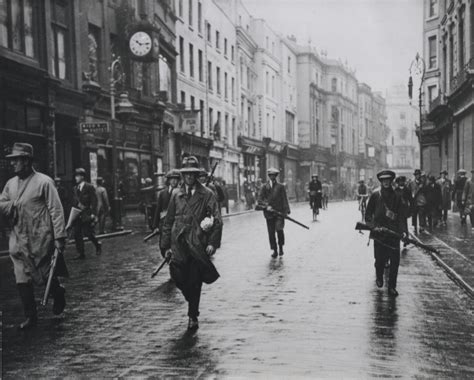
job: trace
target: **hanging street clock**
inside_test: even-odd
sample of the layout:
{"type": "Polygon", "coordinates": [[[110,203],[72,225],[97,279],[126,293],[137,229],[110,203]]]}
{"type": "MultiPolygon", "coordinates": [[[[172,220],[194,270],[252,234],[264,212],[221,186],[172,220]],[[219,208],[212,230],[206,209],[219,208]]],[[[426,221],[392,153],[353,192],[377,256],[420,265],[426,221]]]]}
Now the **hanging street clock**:
{"type": "Polygon", "coordinates": [[[145,22],[141,22],[133,26],[130,31],[128,41],[128,46],[131,59],[136,61],[149,62],[157,61],[159,54],[159,30],[149,23],[145,22]]]}

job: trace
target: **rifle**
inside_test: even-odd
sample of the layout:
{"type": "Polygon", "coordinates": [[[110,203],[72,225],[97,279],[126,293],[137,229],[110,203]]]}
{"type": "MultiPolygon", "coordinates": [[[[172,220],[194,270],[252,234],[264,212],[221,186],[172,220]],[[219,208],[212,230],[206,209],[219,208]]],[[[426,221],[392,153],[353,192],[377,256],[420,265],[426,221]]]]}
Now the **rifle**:
{"type": "Polygon", "coordinates": [[[56,248],[51,258],[51,264],[47,282],[44,295],[41,304],[42,306],[46,306],[47,304],[50,292],[51,284],[55,270],[58,258],[59,252],[58,248],[57,250],[56,248]]]}
{"type": "Polygon", "coordinates": [[[148,242],[150,239],[157,235],[159,235],[160,232],[157,228],[156,230],[149,234],[150,235],[145,236],[144,240],[143,238],[144,243],[148,242]]]}
{"type": "Polygon", "coordinates": [[[218,164],[218,162],[216,162],[213,167],[211,172],[206,182],[206,185],[207,187],[210,183],[214,175],[216,168],[218,164]]]}
{"type": "Polygon", "coordinates": [[[357,222],[355,229],[360,231],[368,231],[372,232],[376,229],[380,231],[381,233],[398,239],[402,241],[413,245],[424,250],[438,254],[440,252],[436,248],[422,243],[416,240],[404,235],[398,233],[388,228],[384,227],[374,227],[367,224],[361,222],[357,222]]]}
{"type": "Polygon", "coordinates": [[[309,230],[309,227],[298,221],[276,210],[267,210],[266,207],[268,207],[264,204],[257,204],[257,207],[256,205],[255,210],[260,211],[265,211],[270,212],[280,217],[288,220],[304,228],[309,230]]]}
{"type": "Polygon", "coordinates": [[[151,278],[154,278],[160,271],[163,267],[171,261],[171,255],[167,255],[159,266],[155,269],[151,275],[151,278]]]}

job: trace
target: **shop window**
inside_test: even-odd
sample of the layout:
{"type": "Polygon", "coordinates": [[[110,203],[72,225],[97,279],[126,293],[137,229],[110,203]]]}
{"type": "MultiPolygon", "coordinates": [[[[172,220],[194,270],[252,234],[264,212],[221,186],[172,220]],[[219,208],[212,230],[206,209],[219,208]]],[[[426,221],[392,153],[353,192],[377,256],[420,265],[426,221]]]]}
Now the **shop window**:
{"type": "Polygon", "coordinates": [[[14,130],[23,131],[26,129],[25,110],[23,104],[10,102],[6,102],[5,117],[5,124],[7,129],[14,130]]]}
{"type": "Polygon", "coordinates": [[[34,59],[37,54],[36,28],[37,6],[34,0],[0,0],[0,45],[11,49],[34,59]]]}

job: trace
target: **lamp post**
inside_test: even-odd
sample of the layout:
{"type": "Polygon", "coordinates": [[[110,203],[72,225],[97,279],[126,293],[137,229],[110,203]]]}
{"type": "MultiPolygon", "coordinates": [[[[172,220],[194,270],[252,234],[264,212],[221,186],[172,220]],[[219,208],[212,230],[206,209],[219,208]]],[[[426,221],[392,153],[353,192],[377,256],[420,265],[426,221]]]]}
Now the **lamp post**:
{"type": "Polygon", "coordinates": [[[413,80],[412,75],[414,74],[420,77],[419,94],[419,125],[420,129],[419,133],[420,155],[420,169],[423,169],[423,153],[422,142],[423,124],[422,115],[423,99],[422,101],[423,93],[423,85],[425,77],[426,67],[424,59],[417,53],[415,58],[412,62],[409,69],[410,74],[409,78],[408,89],[410,104],[413,96],[413,80]]]}
{"type": "Polygon", "coordinates": [[[115,231],[123,229],[121,221],[122,211],[122,198],[118,191],[118,187],[117,150],[117,139],[116,114],[120,122],[125,123],[131,119],[137,112],[128,98],[128,92],[123,92],[120,94],[118,104],[115,104],[116,86],[117,83],[122,82],[125,76],[121,62],[120,57],[117,57],[111,64],[109,68],[110,76],[110,105],[111,121],[112,143],[112,164],[113,206],[113,228],[115,231]]]}

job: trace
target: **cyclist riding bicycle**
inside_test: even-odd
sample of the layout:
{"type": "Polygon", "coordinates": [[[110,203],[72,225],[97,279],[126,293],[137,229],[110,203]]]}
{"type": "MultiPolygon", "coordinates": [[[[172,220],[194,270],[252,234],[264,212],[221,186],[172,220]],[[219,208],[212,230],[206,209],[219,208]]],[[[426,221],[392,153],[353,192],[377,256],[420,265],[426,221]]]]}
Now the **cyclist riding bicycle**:
{"type": "Polygon", "coordinates": [[[357,198],[359,202],[359,210],[366,210],[367,200],[369,193],[368,188],[364,181],[365,180],[361,180],[360,179],[359,184],[357,191],[357,198]]]}
{"type": "Polygon", "coordinates": [[[322,198],[322,185],[318,178],[318,175],[314,174],[312,176],[312,180],[309,184],[310,204],[310,208],[312,209],[316,208],[318,209],[322,208],[321,200],[322,198]]]}

